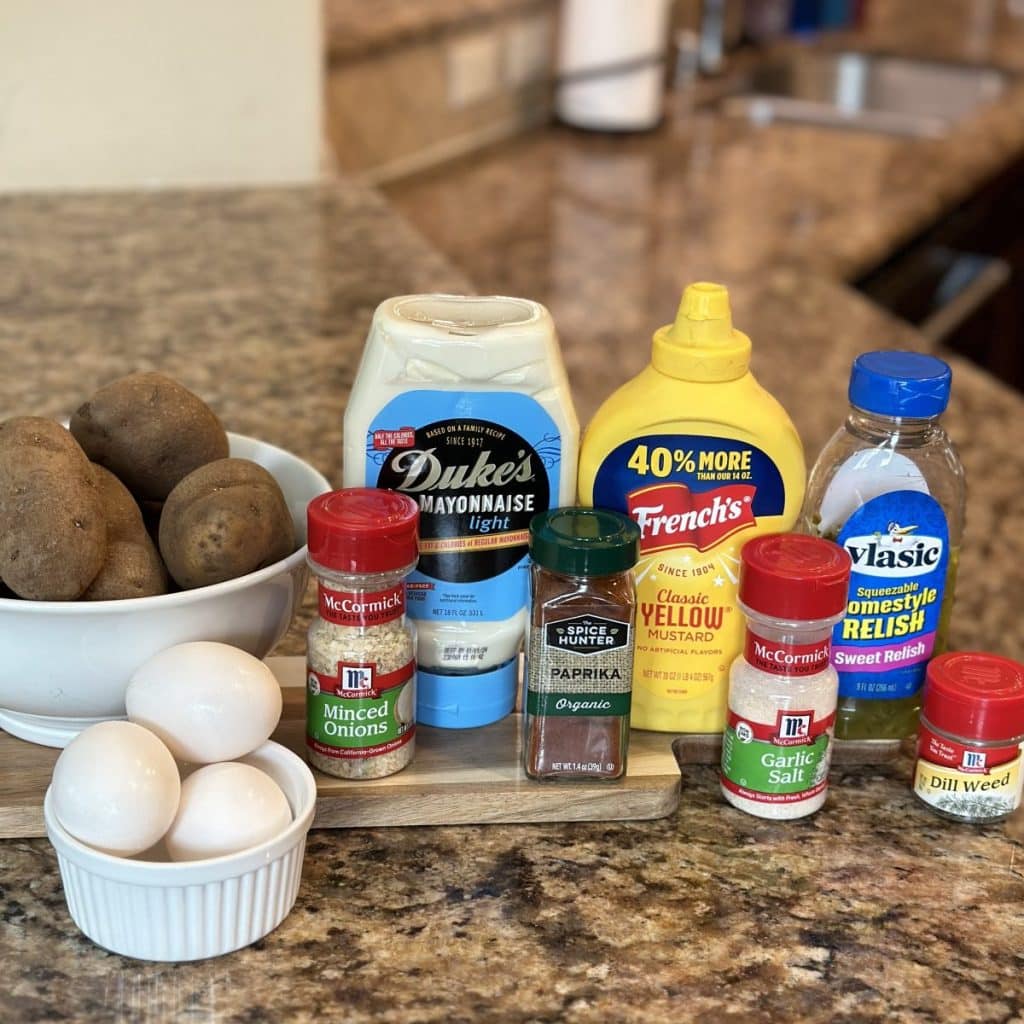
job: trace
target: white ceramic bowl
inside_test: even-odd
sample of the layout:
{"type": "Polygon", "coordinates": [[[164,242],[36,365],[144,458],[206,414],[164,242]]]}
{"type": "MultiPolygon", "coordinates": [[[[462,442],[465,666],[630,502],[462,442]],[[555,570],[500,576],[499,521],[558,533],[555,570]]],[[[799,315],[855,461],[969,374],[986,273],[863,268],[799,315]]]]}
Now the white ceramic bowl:
{"type": "Polygon", "coordinates": [[[263,658],[285,634],[304,595],[306,583],[306,506],[311,499],[331,488],[324,476],[300,458],[272,445],[232,433],[229,437],[231,455],[256,461],[274,475],[285,494],[301,547],[282,561],[236,579],[193,590],[128,600],[92,602],[49,602],[0,599],[0,727],[21,738],[52,746],[64,746],[88,724],[125,715],[124,694],[134,670],[158,651],[178,643],[199,640],[226,642],[263,658]]]}
{"type": "Polygon", "coordinates": [[[47,834],[56,851],[68,910],[73,921],[90,940],[113,952],[138,959],[170,962],[196,960],[222,955],[257,941],[278,926],[292,909],[298,892],[306,837],[313,819],[316,796],[315,780],[306,763],[285,747],[269,741],[241,760],[267,772],[282,787],[294,816],[286,831],[262,844],[228,856],[179,863],[123,859],[90,848],[66,833],[54,814],[51,792],[48,788],[43,805],[47,834]]]}

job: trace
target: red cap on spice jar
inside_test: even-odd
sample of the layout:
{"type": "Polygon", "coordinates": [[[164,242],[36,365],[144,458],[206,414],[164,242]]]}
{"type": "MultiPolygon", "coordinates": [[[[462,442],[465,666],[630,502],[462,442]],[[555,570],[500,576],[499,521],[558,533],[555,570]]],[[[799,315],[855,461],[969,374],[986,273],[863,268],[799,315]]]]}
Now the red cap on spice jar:
{"type": "Polygon", "coordinates": [[[923,699],[922,713],[933,726],[952,735],[984,741],[1009,739],[1024,736],[1024,666],[1008,658],[994,654],[971,652],[952,652],[937,656],[928,664],[923,699]]]}
{"type": "Polygon", "coordinates": [[[413,499],[395,491],[371,488],[347,488],[321,495],[310,502],[307,513],[309,559],[314,563],[339,572],[372,573],[396,571],[417,561],[419,506],[413,499]]]}
{"type": "Polygon", "coordinates": [[[837,616],[845,611],[852,560],[844,549],[831,541],[804,535],[790,533],[766,535],[751,540],[742,548],[739,599],[747,607],[763,615],[793,621],[824,619],[837,616]]]}

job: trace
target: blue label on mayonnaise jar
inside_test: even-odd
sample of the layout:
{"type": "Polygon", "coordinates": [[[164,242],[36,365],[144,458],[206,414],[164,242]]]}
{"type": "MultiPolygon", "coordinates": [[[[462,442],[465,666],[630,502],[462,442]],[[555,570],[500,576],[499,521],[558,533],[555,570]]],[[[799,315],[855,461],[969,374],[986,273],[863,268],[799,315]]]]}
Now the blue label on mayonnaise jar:
{"type": "MultiPolygon", "coordinates": [[[[528,528],[531,517],[558,501],[562,440],[555,422],[538,403],[526,395],[508,392],[423,390],[406,392],[389,402],[373,417],[366,434],[366,484],[396,490],[413,498],[420,505],[420,560],[407,582],[409,617],[430,623],[491,623],[509,618],[526,607],[528,599],[528,528]]],[[[459,660],[454,649],[440,659],[448,666],[459,660]]]]}
{"type": "Polygon", "coordinates": [[[848,518],[836,539],[852,557],[852,572],[846,616],[833,632],[832,662],[839,675],[839,696],[848,698],[896,700],[912,696],[923,686],[926,666],[936,647],[950,555],[948,524],[941,506],[929,495],[914,491],[894,491],[868,501],[848,518]]]}

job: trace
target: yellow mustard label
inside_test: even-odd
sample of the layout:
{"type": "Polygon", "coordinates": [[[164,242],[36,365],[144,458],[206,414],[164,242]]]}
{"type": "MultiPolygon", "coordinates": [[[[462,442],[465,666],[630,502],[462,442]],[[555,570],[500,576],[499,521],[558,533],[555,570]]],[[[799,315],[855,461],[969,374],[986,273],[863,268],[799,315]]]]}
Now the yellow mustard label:
{"type": "Polygon", "coordinates": [[[1021,771],[1021,755],[986,771],[967,771],[962,768],[939,764],[920,758],[916,762],[913,783],[914,792],[925,802],[936,809],[958,817],[977,819],[1002,817],[1010,813],[1020,805],[1024,778],[1021,771]]]}
{"type": "MultiPolygon", "coordinates": [[[[736,604],[741,548],[753,536],[790,527],[797,512],[779,466],[761,447],[740,439],[683,433],[639,435],[616,445],[601,461],[594,474],[592,497],[594,506],[616,508],[629,514],[641,528],[641,557],[636,570],[638,604],[634,668],[632,725],[636,728],[686,732],[721,732],[726,720],[728,667],[741,650],[746,620],[736,604]]],[[[802,478],[802,458],[797,448],[794,462],[802,478]]]]}
{"type": "Polygon", "coordinates": [[[662,714],[671,719],[672,705],[678,703],[677,714],[686,718],[685,731],[710,732],[723,728],[726,713],[728,669],[742,646],[745,622],[735,603],[738,579],[739,551],[745,540],[738,537],[709,552],[681,550],[661,552],[642,559],[637,568],[637,620],[633,678],[632,724],[638,728],[659,728],[662,714]]]}

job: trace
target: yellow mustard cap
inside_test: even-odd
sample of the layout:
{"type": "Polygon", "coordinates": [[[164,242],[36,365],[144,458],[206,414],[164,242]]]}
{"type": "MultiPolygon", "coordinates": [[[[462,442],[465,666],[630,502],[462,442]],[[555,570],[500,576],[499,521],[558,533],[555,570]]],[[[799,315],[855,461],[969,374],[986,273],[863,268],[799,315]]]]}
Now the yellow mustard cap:
{"type": "Polygon", "coordinates": [[[660,328],[653,336],[652,364],[656,370],[674,378],[702,382],[728,381],[742,377],[749,368],[751,345],[749,337],[733,327],[728,292],[723,285],[699,281],[686,287],[674,323],[660,328]]]}

